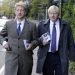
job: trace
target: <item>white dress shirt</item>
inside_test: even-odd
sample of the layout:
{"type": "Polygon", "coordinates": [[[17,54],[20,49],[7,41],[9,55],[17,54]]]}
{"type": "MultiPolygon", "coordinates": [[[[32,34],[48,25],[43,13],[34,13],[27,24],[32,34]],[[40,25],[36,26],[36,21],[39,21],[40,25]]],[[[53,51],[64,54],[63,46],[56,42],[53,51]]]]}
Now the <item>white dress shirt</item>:
{"type": "MultiPolygon", "coordinates": [[[[55,22],[56,26],[55,24],[56,30],[56,51],[58,51],[59,40],[60,34],[60,26],[59,19],[55,22]]],[[[52,33],[53,27],[54,21],[53,23],[50,19],[50,37],[52,40],[52,33]]],[[[51,42],[53,41],[50,41],[50,45],[49,52],[51,52],[51,42]]]]}
{"type": "Polygon", "coordinates": [[[25,20],[24,18],[22,21],[18,21],[17,19],[17,29],[19,27],[19,23],[21,23],[20,27],[21,29],[21,33],[22,31],[24,26],[25,20]]]}

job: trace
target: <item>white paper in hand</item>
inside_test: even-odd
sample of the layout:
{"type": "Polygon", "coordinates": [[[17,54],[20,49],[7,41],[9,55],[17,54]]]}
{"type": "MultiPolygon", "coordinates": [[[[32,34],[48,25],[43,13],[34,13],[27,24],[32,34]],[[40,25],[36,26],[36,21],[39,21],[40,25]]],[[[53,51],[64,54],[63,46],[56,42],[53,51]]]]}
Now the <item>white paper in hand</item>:
{"type": "Polygon", "coordinates": [[[51,39],[50,38],[49,32],[48,32],[46,33],[45,33],[41,36],[43,44],[44,45],[48,43],[51,39]]]}
{"type": "Polygon", "coordinates": [[[50,40],[50,36],[48,32],[46,34],[45,32],[42,36],[44,40],[45,39],[46,42],[49,42],[50,40]]]}
{"type": "Polygon", "coordinates": [[[29,44],[28,40],[23,40],[25,48],[28,49],[29,45],[29,44]]]}

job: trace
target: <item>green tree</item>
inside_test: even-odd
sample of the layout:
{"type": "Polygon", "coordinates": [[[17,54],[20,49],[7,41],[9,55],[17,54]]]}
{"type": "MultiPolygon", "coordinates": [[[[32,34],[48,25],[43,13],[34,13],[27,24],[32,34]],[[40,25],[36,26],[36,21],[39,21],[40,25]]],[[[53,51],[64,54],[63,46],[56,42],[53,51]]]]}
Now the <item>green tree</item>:
{"type": "Polygon", "coordinates": [[[71,24],[72,29],[74,34],[74,39],[75,37],[75,4],[72,0],[68,0],[68,2],[67,3],[63,3],[62,10],[62,19],[66,19],[65,20],[67,19],[71,24]]]}
{"type": "Polygon", "coordinates": [[[32,3],[30,13],[30,17],[33,17],[35,19],[42,18],[42,20],[45,16],[45,13],[46,5],[48,5],[48,0],[32,0],[32,3]]]}
{"type": "Polygon", "coordinates": [[[3,15],[10,17],[8,16],[12,17],[14,14],[14,5],[16,0],[3,0],[3,5],[2,3],[1,11],[2,15],[3,15]]]}

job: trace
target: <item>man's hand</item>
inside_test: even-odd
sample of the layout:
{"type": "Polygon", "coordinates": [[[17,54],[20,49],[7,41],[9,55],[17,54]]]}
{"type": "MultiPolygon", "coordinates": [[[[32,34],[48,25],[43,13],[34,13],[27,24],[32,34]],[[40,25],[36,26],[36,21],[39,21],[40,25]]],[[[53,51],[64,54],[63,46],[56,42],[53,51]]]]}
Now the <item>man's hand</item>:
{"type": "Polygon", "coordinates": [[[23,40],[24,44],[26,50],[30,50],[32,46],[31,42],[30,44],[28,40],[23,40]]]}
{"type": "Polygon", "coordinates": [[[2,45],[5,49],[9,50],[9,47],[8,42],[4,41],[2,45]]]}
{"type": "Polygon", "coordinates": [[[50,40],[50,36],[48,32],[46,33],[45,33],[40,37],[40,41],[41,40],[43,45],[44,45],[48,44],[51,39],[50,40]]]}
{"type": "Polygon", "coordinates": [[[48,42],[46,38],[43,38],[42,44],[44,45],[48,44],[48,42]]]}
{"type": "Polygon", "coordinates": [[[28,44],[26,47],[26,50],[30,50],[32,46],[32,44],[28,44]]]}

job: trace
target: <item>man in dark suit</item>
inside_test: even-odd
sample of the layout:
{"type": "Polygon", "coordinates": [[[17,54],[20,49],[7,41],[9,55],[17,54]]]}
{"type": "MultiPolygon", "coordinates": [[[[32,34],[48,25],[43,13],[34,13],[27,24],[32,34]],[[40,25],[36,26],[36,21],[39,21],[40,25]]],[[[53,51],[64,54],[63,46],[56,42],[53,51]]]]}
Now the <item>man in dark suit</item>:
{"type": "Polygon", "coordinates": [[[3,46],[6,50],[5,65],[5,75],[31,75],[33,63],[33,59],[32,56],[34,47],[35,49],[34,43],[35,45],[35,41],[32,41],[36,39],[36,26],[35,24],[31,22],[26,19],[26,12],[27,14],[26,10],[27,10],[26,6],[24,2],[21,1],[15,4],[15,12],[16,16],[15,19],[7,22],[4,27],[0,33],[0,35],[4,37],[5,39],[4,43],[3,41],[3,46]]]}
{"type": "Polygon", "coordinates": [[[59,8],[57,6],[53,5],[49,7],[48,11],[49,19],[47,21],[43,21],[39,23],[38,28],[38,37],[40,37],[38,54],[36,55],[38,55],[37,64],[37,68],[36,72],[39,73],[43,73],[43,75],[68,75],[68,67],[69,55],[72,60],[75,60],[71,58],[75,58],[74,56],[75,54],[74,41],[71,28],[69,24],[69,23],[66,22],[61,20],[59,17],[59,8]]]}

